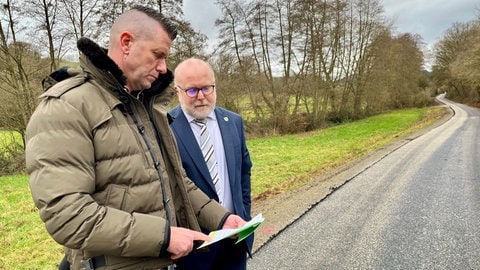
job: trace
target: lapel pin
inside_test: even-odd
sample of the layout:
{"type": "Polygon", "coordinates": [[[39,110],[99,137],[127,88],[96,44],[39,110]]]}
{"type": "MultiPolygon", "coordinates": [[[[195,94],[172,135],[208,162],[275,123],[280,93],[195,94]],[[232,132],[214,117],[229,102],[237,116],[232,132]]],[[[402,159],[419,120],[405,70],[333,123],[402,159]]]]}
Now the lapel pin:
{"type": "Polygon", "coordinates": [[[229,118],[228,117],[224,117],[224,121],[227,122],[229,121],[229,118]]]}

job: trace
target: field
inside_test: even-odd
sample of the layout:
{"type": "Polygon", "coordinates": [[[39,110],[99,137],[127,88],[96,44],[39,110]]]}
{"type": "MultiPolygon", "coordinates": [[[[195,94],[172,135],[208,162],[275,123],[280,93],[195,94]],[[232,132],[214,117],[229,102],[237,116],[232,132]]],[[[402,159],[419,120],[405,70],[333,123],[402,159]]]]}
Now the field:
{"type": "MultiPolygon", "coordinates": [[[[411,133],[435,121],[442,116],[443,110],[438,107],[423,109],[401,110],[319,131],[294,135],[252,139],[247,142],[254,166],[252,170],[252,194],[254,198],[268,199],[269,196],[286,191],[308,182],[312,177],[346,162],[371,152],[401,137],[411,133]]],[[[38,212],[32,201],[28,185],[28,178],[24,174],[5,177],[0,177],[0,247],[0,269],[56,269],[58,263],[62,257],[62,248],[49,237],[39,217],[38,212]]]]}
{"type": "Polygon", "coordinates": [[[14,176],[0,177],[0,247],[0,269],[55,269],[57,263],[62,257],[62,248],[52,240],[47,233],[31,198],[27,177],[24,175],[18,175],[14,176]]]}

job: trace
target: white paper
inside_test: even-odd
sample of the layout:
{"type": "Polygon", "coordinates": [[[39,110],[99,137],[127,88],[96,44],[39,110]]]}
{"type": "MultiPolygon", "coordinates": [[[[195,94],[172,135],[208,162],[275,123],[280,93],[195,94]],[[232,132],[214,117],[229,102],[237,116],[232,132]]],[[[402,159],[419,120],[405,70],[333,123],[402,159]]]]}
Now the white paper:
{"type": "Polygon", "coordinates": [[[260,213],[249,221],[243,226],[239,228],[235,229],[224,229],[210,232],[209,235],[212,239],[212,241],[206,241],[196,249],[198,249],[205,247],[211,244],[219,241],[233,236],[238,235],[237,243],[241,241],[247,237],[257,229],[260,224],[264,221],[262,214],[260,213]]]}

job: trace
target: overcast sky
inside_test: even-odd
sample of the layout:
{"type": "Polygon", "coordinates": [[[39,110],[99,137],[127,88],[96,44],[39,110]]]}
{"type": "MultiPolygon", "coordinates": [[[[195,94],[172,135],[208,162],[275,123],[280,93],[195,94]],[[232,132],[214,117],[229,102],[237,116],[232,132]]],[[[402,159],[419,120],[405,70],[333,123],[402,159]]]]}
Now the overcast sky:
{"type": "MultiPolygon", "coordinates": [[[[445,31],[455,22],[466,22],[475,18],[479,13],[480,5],[480,1],[476,0],[382,0],[386,17],[393,21],[395,29],[398,33],[412,33],[421,35],[425,43],[430,47],[442,37],[445,31]]],[[[214,20],[220,16],[220,11],[215,5],[215,0],[183,0],[185,18],[189,21],[196,30],[207,35],[211,39],[215,39],[217,34],[214,28],[214,20]]]]}

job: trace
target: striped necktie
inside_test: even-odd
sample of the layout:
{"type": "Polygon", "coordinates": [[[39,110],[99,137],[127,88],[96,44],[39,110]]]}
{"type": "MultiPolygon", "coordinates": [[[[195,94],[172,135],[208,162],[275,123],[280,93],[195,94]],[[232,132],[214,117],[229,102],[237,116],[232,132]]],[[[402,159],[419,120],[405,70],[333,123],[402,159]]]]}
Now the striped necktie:
{"type": "Polygon", "coordinates": [[[213,144],[209,131],[207,129],[206,120],[197,120],[197,119],[193,121],[201,128],[200,135],[200,146],[204,159],[206,163],[217,193],[220,199],[221,191],[221,187],[220,187],[217,163],[215,156],[213,144]]]}

